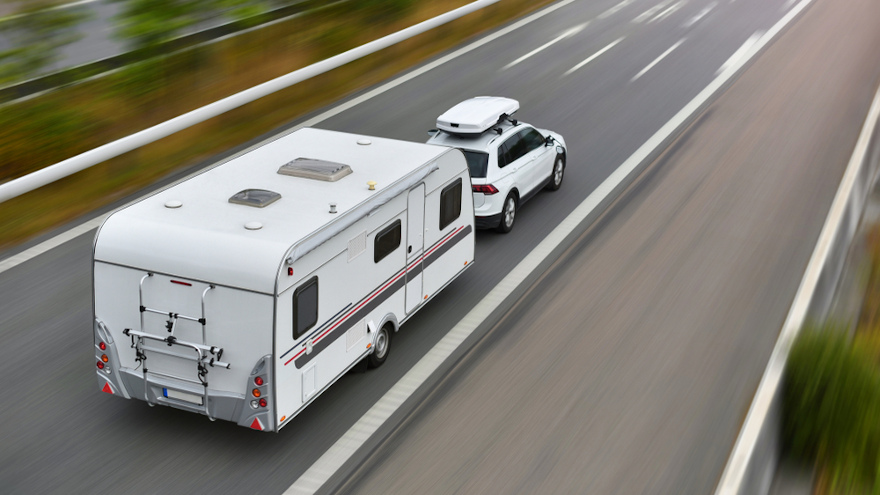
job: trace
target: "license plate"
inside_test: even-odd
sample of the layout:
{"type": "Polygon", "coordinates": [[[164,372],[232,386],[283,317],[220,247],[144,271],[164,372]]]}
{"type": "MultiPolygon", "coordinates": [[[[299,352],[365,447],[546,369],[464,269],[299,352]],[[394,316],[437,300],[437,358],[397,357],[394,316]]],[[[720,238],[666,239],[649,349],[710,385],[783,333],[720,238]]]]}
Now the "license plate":
{"type": "Polygon", "coordinates": [[[163,395],[167,398],[175,399],[199,405],[203,405],[203,396],[199,395],[192,394],[171,389],[163,388],[163,395]]]}

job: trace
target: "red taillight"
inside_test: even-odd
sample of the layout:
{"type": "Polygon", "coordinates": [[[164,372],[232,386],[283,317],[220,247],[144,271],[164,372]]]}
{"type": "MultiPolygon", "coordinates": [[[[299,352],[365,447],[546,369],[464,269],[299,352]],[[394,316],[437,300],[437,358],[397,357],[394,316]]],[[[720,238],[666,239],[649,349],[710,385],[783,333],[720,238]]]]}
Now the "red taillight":
{"type": "Polygon", "coordinates": [[[255,388],[255,389],[252,390],[252,393],[254,397],[260,397],[261,393],[260,394],[260,390],[255,388]]]}
{"type": "Polygon", "coordinates": [[[99,347],[102,351],[105,350],[106,350],[107,345],[103,342],[101,342],[99,343],[99,347]]]}
{"type": "Polygon", "coordinates": [[[100,361],[97,361],[97,368],[101,370],[103,370],[105,366],[104,362],[100,361]]]}
{"type": "Polygon", "coordinates": [[[265,407],[267,406],[267,402],[266,399],[260,399],[259,402],[260,407],[265,407]]]}
{"type": "Polygon", "coordinates": [[[500,191],[496,187],[490,184],[485,184],[481,185],[473,184],[472,187],[473,192],[480,193],[487,195],[492,195],[497,193],[500,191]]]}
{"type": "Polygon", "coordinates": [[[258,386],[262,386],[264,383],[264,381],[261,376],[260,378],[259,376],[254,379],[254,383],[258,386]]]}

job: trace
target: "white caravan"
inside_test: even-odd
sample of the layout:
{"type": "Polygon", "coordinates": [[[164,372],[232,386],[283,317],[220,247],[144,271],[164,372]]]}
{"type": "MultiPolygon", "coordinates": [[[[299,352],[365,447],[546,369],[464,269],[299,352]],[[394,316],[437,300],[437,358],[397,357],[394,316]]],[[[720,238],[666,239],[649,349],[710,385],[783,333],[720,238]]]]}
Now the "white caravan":
{"type": "Polygon", "coordinates": [[[292,133],[112,214],[97,232],[93,257],[96,370],[100,389],[111,394],[192,411],[262,431],[277,431],[360,360],[375,368],[387,358],[392,333],[428,301],[472,264],[474,255],[474,215],[468,167],[462,152],[452,148],[306,128],[292,133]]]}

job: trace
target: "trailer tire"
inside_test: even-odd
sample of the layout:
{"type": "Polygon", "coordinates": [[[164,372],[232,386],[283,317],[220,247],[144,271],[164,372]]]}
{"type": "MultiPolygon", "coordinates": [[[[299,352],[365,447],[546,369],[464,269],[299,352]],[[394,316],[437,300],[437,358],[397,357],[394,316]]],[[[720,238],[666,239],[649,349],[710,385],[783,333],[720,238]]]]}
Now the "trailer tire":
{"type": "Polygon", "coordinates": [[[382,365],[386,361],[390,349],[391,335],[393,330],[390,323],[386,323],[379,331],[376,337],[376,339],[373,352],[367,356],[367,362],[368,368],[376,368],[382,365]]]}

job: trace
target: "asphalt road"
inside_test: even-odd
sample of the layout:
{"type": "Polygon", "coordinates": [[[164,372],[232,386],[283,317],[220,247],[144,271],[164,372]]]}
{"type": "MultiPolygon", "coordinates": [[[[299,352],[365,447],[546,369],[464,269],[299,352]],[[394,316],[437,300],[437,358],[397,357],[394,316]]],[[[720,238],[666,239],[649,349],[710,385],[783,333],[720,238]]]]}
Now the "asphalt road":
{"type": "MultiPolygon", "coordinates": [[[[570,470],[555,489],[543,475],[534,486],[552,492],[585,485],[597,493],[707,493],[718,477],[832,197],[880,72],[872,51],[880,40],[870,23],[879,8],[861,0],[835,10],[832,0],[818,0],[806,15],[834,23],[805,29],[812,47],[837,50],[825,67],[791,65],[805,57],[798,44],[781,55],[788,63],[764,62],[770,51],[745,75],[754,78],[733,102],[710,111],[695,127],[696,132],[718,119],[755,138],[774,130],[774,141],[737,140],[716,128],[709,139],[686,139],[676,153],[722,144],[714,158],[679,166],[676,155],[656,166],[614,209],[542,284],[558,281],[562,271],[570,290],[534,291],[486,341],[428,404],[440,414],[451,411],[473,422],[489,410],[486,401],[468,402],[466,389],[457,408],[444,402],[475,366],[508,366],[511,374],[537,369],[522,388],[548,394],[513,402],[517,383],[489,368],[476,370],[483,381],[495,376],[499,403],[516,410],[540,398],[551,416],[525,411],[511,423],[485,423],[499,432],[529,417],[560,425],[547,439],[566,437],[558,453],[583,439],[590,444],[582,481],[570,470]],[[780,81],[800,81],[803,99],[765,98],[759,111],[743,112],[744,107],[780,81]],[[763,148],[802,153],[796,162],[784,154],[742,170],[732,157],[763,148]],[[538,332],[560,332],[530,356],[504,354],[538,332]],[[793,127],[812,126],[825,131],[797,139],[771,123],[780,113],[792,118],[793,127]],[[527,312],[532,307],[564,314],[549,327],[535,327],[544,315],[527,312]],[[584,425],[567,433],[555,418],[574,413],[584,425]],[[554,356],[569,346],[590,352],[554,356]],[[564,337],[573,327],[585,330],[573,341],[564,337]],[[582,313],[569,316],[563,309],[576,305],[582,313]],[[636,452],[656,462],[637,463],[636,452]],[[656,216],[639,217],[646,208],[656,216]]],[[[596,186],[714,77],[717,70],[755,32],[769,29],[792,5],[785,0],[687,1],[658,4],[656,0],[636,0],[617,9],[618,2],[577,0],[540,20],[322,123],[320,127],[421,141],[436,115],[461,99],[480,94],[504,95],[521,100],[520,119],[561,132],[568,141],[571,158],[562,190],[537,196],[520,211],[514,232],[506,236],[485,232],[477,236],[477,264],[415,317],[396,336],[390,360],[379,370],[348,374],[278,435],[262,434],[188,413],[112,397],[98,392],[92,363],[90,253],[91,235],[85,235],[0,275],[0,395],[0,487],[11,493],[83,492],[134,493],[282,492],[596,186]],[[508,69],[503,67],[568,31],[585,24],[580,30],[508,69]],[[570,75],[564,73],[621,37],[622,41],[570,75]],[[632,80],[673,45],[674,51],[632,80]]],[[[394,455],[423,459],[424,444],[410,450],[418,428],[406,429],[386,445],[394,455]]],[[[569,465],[555,460],[549,439],[541,455],[524,449],[518,467],[531,455],[548,474],[569,465]]],[[[377,478],[356,479],[355,492],[370,493],[392,481],[386,464],[376,463],[377,478]]],[[[483,457],[482,468],[505,460],[505,449],[489,449],[465,446],[483,457]]],[[[468,485],[493,492],[529,489],[493,476],[498,484],[468,485]]],[[[432,472],[418,465],[411,472],[444,478],[445,463],[432,472]]],[[[417,485],[399,484],[396,492],[421,492],[417,485]]],[[[410,422],[418,427],[426,408],[410,422]]]]}

